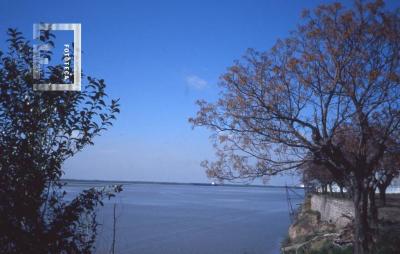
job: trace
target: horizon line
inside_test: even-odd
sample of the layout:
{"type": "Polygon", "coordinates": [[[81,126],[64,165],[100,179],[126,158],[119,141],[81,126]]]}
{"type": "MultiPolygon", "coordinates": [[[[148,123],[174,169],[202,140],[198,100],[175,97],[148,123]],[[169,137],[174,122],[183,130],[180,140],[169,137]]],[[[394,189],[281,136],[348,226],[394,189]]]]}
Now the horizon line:
{"type": "Polygon", "coordinates": [[[61,181],[70,182],[112,182],[116,183],[139,184],[154,184],[177,185],[189,185],[212,186],[222,186],[245,187],[258,187],[283,188],[287,187],[294,188],[304,188],[298,185],[266,185],[256,184],[234,183],[217,183],[213,182],[209,183],[203,182],[184,182],[162,181],[156,181],[134,180],[110,180],[88,179],[82,179],[64,178],[66,179],[61,179],[61,181]]]}

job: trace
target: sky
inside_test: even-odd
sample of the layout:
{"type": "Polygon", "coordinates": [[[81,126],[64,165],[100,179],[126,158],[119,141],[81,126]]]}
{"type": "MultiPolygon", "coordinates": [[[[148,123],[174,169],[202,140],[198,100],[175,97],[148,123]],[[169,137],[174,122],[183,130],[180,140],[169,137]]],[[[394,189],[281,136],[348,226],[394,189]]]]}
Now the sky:
{"type": "MultiPolygon", "coordinates": [[[[197,113],[197,107],[194,103],[198,98],[214,102],[218,97],[218,82],[221,75],[250,48],[264,51],[272,47],[278,38],[284,38],[297,26],[302,9],[311,8],[331,1],[310,0],[306,1],[284,0],[216,0],[124,1],[41,1],[1,0],[0,5],[0,40],[4,43],[7,27],[18,28],[28,38],[32,38],[32,27],[34,23],[82,23],[82,68],[85,74],[105,80],[110,98],[120,98],[121,113],[111,129],[95,140],[95,145],[88,147],[64,164],[65,178],[82,179],[184,182],[210,182],[200,164],[203,159],[213,160],[214,155],[209,131],[198,128],[193,130],[187,119],[197,113]]],[[[279,176],[269,180],[271,185],[291,184],[297,182],[297,178],[292,176],[279,176]]],[[[394,5],[396,1],[388,1],[389,7],[394,5]]],[[[347,5],[349,1],[340,1],[347,5]]]]}

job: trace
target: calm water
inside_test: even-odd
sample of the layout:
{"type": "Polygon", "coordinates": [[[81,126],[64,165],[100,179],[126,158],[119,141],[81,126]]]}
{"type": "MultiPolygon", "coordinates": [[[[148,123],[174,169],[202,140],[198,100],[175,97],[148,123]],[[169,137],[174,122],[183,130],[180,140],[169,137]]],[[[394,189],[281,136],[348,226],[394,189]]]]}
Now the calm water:
{"type": "MultiPolygon", "coordinates": [[[[103,224],[97,243],[97,253],[109,253],[111,245],[112,231],[113,203],[117,204],[117,212],[116,253],[159,254],[278,254],[280,243],[286,235],[289,223],[285,191],[283,188],[237,187],[176,185],[146,184],[131,184],[124,186],[124,190],[117,198],[107,202],[105,206],[99,210],[99,222],[103,224]]],[[[67,188],[72,194],[84,189],[82,185],[73,185],[67,188]]]]}

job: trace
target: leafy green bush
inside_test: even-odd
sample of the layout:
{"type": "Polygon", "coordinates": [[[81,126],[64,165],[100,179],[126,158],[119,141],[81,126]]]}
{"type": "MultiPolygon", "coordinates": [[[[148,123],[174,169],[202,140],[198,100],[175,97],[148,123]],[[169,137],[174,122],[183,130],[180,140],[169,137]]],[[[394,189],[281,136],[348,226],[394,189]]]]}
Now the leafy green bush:
{"type": "MultiPolygon", "coordinates": [[[[64,198],[66,194],[60,179],[63,174],[62,167],[63,162],[87,146],[93,144],[93,139],[108,128],[119,111],[118,100],[105,101],[106,95],[104,81],[88,77],[81,92],[49,91],[33,91],[33,84],[51,83],[56,84],[63,84],[63,69],[61,65],[49,67],[43,70],[39,80],[34,79],[32,71],[32,46],[16,29],[8,29],[8,49],[5,53],[0,50],[0,253],[92,253],[97,230],[96,207],[102,204],[102,199],[112,197],[115,193],[121,191],[121,186],[114,186],[110,188],[92,189],[86,190],[68,203],[64,198]]],[[[52,34],[47,31],[40,36],[42,42],[54,45],[52,34]]],[[[45,53],[50,57],[53,54],[49,51],[45,53]]]]}

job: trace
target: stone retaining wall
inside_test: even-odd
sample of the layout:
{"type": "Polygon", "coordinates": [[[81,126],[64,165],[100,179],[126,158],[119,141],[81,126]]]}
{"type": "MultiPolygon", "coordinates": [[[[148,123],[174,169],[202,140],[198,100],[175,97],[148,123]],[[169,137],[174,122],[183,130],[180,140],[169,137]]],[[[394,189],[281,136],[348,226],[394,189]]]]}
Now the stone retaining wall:
{"type": "Polygon", "coordinates": [[[351,220],[354,216],[354,207],[353,203],[349,200],[338,198],[322,195],[313,194],[311,198],[311,210],[318,211],[321,215],[321,220],[324,221],[335,224],[339,228],[347,225],[351,220]]]}

